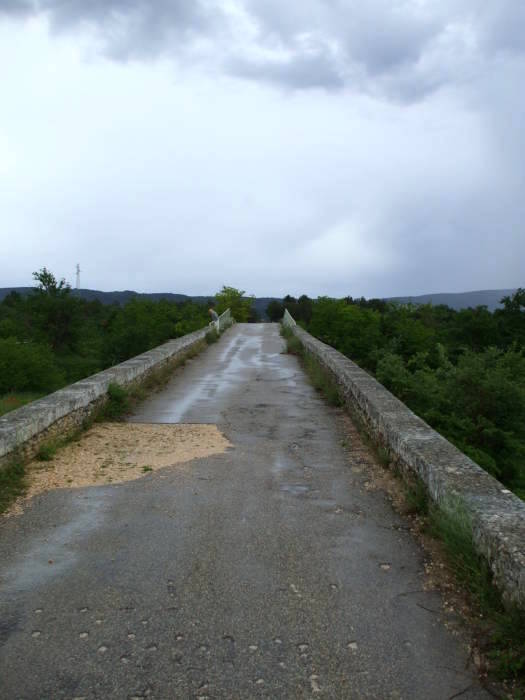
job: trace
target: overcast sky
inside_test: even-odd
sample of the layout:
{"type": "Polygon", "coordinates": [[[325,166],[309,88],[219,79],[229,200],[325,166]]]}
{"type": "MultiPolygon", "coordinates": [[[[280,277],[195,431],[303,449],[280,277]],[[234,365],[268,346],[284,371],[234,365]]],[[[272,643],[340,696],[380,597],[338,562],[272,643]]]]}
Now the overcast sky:
{"type": "Polygon", "coordinates": [[[32,272],[44,266],[74,284],[76,262],[81,265],[81,287],[106,290],[124,289],[209,294],[228,284],[261,296],[286,294],[378,296],[525,286],[525,3],[521,0],[173,0],[0,0],[0,286],[30,286],[32,272]]]}

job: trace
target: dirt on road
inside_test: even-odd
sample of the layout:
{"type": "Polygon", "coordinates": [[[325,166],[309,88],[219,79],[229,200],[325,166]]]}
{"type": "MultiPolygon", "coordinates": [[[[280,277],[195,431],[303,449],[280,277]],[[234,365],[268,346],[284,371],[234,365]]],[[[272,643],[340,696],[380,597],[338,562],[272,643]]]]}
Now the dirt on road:
{"type": "Polygon", "coordinates": [[[51,489],[74,488],[123,482],[139,478],[150,472],[170,466],[185,464],[196,458],[207,457],[225,452],[232,445],[215,425],[172,424],[103,423],[95,425],[78,439],[62,447],[50,461],[42,462],[35,459],[28,467],[29,487],[24,499],[15,503],[9,514],[22,513],[24,501],[51,489]]]}

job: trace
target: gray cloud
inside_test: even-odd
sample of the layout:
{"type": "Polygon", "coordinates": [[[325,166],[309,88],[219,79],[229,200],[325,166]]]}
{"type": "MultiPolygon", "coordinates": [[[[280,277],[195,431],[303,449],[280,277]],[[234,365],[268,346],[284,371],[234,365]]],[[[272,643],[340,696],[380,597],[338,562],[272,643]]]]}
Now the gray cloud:
{"type": "Polygon", "coordinates": [[[0,0],[0,14],[24,16],[48,16],[52,30],[56,32],[89,29],[94,30],[106,54],[117,60],[161,55],[166,52],[177,53],[197,35],[213,34],[214,28],[220,17],[219,11],[200,0],[117,0],[37,0],[32,1],[0,0]]]}
{"type": "Polygon", "coordinates": [[[285,9],[281,3],[247,0],[254,17],[260,22],[263,37],[278,36],[285,45],[292,46],[297,35],[319,36],[337,46],[348,62],[360,64],[369,75],[375,75],[418,60],[426,44],[440,29],[439,22],[433,17],[422,12],[413,3],[396,3],[389,0],[368,0],[367,4],[356,0],[347,0],[343,2],[315,0],[304,0],[299,11],[291,4],[285,9]]]}
{"type": "Polygon", "coordinates": [[[117,60],[157,56],[175,56],[184,63],[198,58],[201,64],[208,62],[214,71],[220,66],[226,72],[249,80],[267,82],[299,90],[323,87],[329,90],[348,88],[354,91],[383,95],[402,102],[418,101],[441,87],[469,79],[472,66],[482,60],[489,60],[503,52],[523,52],[525,48],[525,6],[515,0],[500,0],[480,6],[478,0],[444,0],[439,6],[408,0],[304,0],[298,3],[275,0],[240,0],[234,5],[217,0],[77,0],[0,0],[0,14],[16,16],[45,15],[55,31],[94,30],[106,54],[117,60]]]}
{"type": "Polygon", "coordinates": [[[525,101],[520,87],[525,67],[525,10],[517,0],[419,2],[408,0],[256,0],[184,2],[122,0],[26,3],[0,0],[0,13],[17,21],[0,22],[0,62],[13,68],[5,74],[0,139],[0,209],[10,254],[0,261],[0,277],[6,285],[31,283],[31,272],[46,263],[60,275],[70,276],[79,260],[88,286],[209,293],[226,282],[259,294],[297,293],[374,296],[523,285],[525,277],[524,197],[525,101]],[[38,19],[26,25],[18,19],[30,15],[38,19]]]}
{"type": "Polygon", "coordinates": [[[34,13],[34,3],[30,0],[0,0],[0,17],[3,13],[5,15],[22,16],[34,13]]]}
{"type": "Polygon", "coordinates": [[[496,3],[489,3],[483,8],[478,17],[477,30],[481,46],[488,54],[499,51],[521,53],[525,53],[525,4],[512,0],[501,0],[496,3]]]}
{"type": "Polygon", "coordinates": [[[345,83],[339,67],[333,57],[326,51],[319,50],[307,52],[296,52],[287,58],[279,60],[251,60],[243,58],[233,58],[228,61],[226,68],[232,74],[240,77],[265,81],[293,89],[323,88],[329,90],[341,89],[345,83]]]}

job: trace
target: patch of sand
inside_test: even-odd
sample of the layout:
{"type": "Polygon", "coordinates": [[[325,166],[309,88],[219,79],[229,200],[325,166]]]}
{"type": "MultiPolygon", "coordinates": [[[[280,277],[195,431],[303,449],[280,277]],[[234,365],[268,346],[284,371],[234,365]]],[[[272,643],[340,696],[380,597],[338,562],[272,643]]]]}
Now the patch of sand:
{"type": "Polygon", "coordinates": [[[96,425],[83,434],[79,440],[68,444],[60,449],[50,462],[32,461],[28,467],[29,487],[24,500],[51,489],[82,487],[122,482],[139,478],[152,471],[224,452],[232,445],[214,424],[148,424],[126,423],[105,423],[96,425]]]}

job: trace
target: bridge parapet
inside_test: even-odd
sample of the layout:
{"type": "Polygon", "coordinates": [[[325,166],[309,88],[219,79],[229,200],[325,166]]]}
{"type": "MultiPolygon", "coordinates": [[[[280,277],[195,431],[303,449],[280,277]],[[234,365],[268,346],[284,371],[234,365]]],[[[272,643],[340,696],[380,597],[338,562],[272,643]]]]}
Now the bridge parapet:
{"type": "Polygon", "coordinates": [[[219,317],[218,322],[218,328],[219,332],[222,332],[232,324],[234,320],[231,314],[231,310],[228,309],[222,313],[219,317]]]}
{"type": "Polygon", "coordinates": [[[341,353],[312,336],[296,324],[287,310],[282,322],[300,341],[306,352],[311,354],[331,375],[338,386],[346,406],[364,422],[373,439],[387,449],[393,461],[404,471],[418,476],[424,483],[432,500],[441,508],[446,510],[463,509],[472,522],[474,543],[478,550],[487,560],[504,598],[525,610],[525,503],[433,429],[370,375],[341,353]]]}
{"type": "Polygon", "coordinates": [[[282,322],[284,326],[291,328],[295,327],[297,325],[291,314],[288,311],[288,309],[285,309],[283,318],[282,322]]]}

